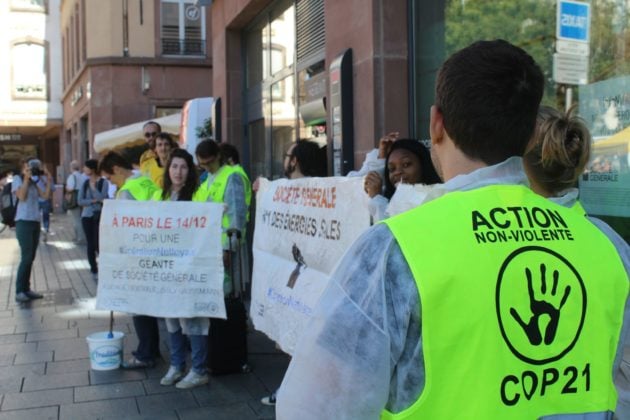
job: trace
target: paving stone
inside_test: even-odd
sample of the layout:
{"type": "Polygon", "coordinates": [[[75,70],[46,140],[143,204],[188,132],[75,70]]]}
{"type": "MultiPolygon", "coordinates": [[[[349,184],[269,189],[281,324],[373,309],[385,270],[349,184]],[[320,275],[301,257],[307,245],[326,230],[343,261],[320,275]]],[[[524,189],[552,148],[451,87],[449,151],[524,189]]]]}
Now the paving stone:
{"type": "Polygon", "coordinates": [[[241,420],[259,420],[259,416],[245,403],[239,403],[230,405],[218,407],[205,407],[197,409],[178,409],[177,412],[181,419],[190,420],[206,420],[211,418],[213,420],[232,420],[236,419],[241,420]]]}
{"type": "Polygon", "coordinates": [[[36,351],[37,347],[37,343],[15,343],[11,344],[4,344],[0,345],[0,355],[14,354],[22,352],[32,351],[36,351]]]}
{"type": "Polygon", "coordinates": [[[181,391],[173,386],[164,386],[160,385],[160,381],[161,377],[151,378],[144,381],[143,382],[144,387],[147,395],[160,394],[170,393],[175,392],[181,391]]]}
{"type": "Polygon", "coordinates": [[[45,407],[47,408],[42,408],[12,411],[0,412],[0,420],[55,420],[59,419],[59,407],[45,407]]]}
{"type": "Polygon", "coordinates": [[[63,339],[74,338],[78,337],[78,332],[76,328],[71,329],[47,331],[31,332],[27,333],[26,338],[26,342],[36,341],[53,340],[63,339]]]}
{"type": "Polygon", "coordinates": [[[71,360],[68,361],[50,362],[46,364],[46,374],[57,374],[61,373],[82,372],[88,372],[90,368],[90,360],[87,358],[83,359],[71,360]]]}
{"type": "Polygon", "coordinates": [[[26,377],[23,386],[23,391],[31,391],[49,389],[81,386],[89,384],[88,374],[79,372],[77,373],[56,374],[46,375],[42,375],[37,377],[33,376],[26,377]]]}
{"type": "Polygon", "coordinates": [[[158,414],[162,412],[168,412],[174,409],[182,409],[196,407],[200,407],[190,391],[180,390],[176,393],[173,393],[140,397],[136,398],[141,415],[158,414]]]}
{"type": "Polygon", "coordinates": [[[67,320],[59,319],[56,319],[45,322],[37,322],[22,324],[17,325],[15,332],[18,333],[28,332],[45,331],[66,329],[69,328],[67,320]]]}
{"type": "Polygon", "coordinates": [[[14,334],[15,332],[16,327],[13,325],[3,325],[5,326],[0,326],[0,335],[14,334]]]}
{"type": "Polygon", "coordinates": [[[20,390],[22,385],[22,377],[2,377],[0,380],[0,394],[5,393],[16,392],[20,390]]]}
{"type": "Polygon", "coordinates": [[[5,394],[3,400],[2,407],[2,411],[29,408],[53,406],[57,406],[61,404],[69,404],[73,402],[73,391],[70,387],[66,389],[59,389],[39,391],[30,392],[10,393],[5,394]]]}
{"type": "Polygon", "coordinates": [[[16,365],[10,366],[0,367],[0,378],[15,378],[32,376],[36,376],[38,377],[45,374],[45,363],[38,363],[40,364],[16,365]]]}
{"type": "Polygon", "coordinates": [[[11,310],[3,310],[5,311],[0,311],[0,318],[6,318],[13,317],[13,311],[11,310]]]}
{"type": "Polygon", "coordinates": [[[127,382],[102,385],[95,385],[75,388],[75,396],[74,401],[79,402],[94,401],[99,400],[141,396],[147,395],[141,382],[137,381],[138,382],[127,382]]]}
{"type": "Polygon", "coordinates": [[[20,343],[24,343],[25,341],[26,334],[12,334],[10,335],[1,335],[0,338],[0,345],[9,344],[20,343]]]}
{"type": "MultiPolygon", "coordinates": [[[[125,415],[124,420],[181,420],[181,418],[177,416],[175,410],[171,410],[167,413],[153,414],[148,415],[126,416],[125,415]]],[[[104,417],[98,419],[100,420],[120,420],[120,417],[113,417],[108,416],[104,417]]]]}
{"type": "Polygon", "coordinates": [[[60,406],[60,419],[99,419],[104,416],[108,416],[112,418],[125,419],[129,416],[139,415],[136,403],[135,398],[128,398],[126,399],[119,399],[70,404],[65,404],[60,406]]]}
{"type": "Polygon", "coordinates": [[[49,362],[53,360],[53,352],[44,352],[30,351],[28,352],[22,352],[16,354],[14,364],[17,365],[37,363],[44,362],[49,362]]]}
{"type": "Polygon", "coordinates": [[[0,366],[8,366],[13,365],[13,362],[15,358],[15,355],[0,355],[0,366]]]}
{"type": "Polygon", "coordinates": [[[147,377],[144,369],[124,370],[126,369],[115,369],[117,370],[102,371],[90,370],[89,372],[90,384],[96,385],[119,382],[137,381],[147,379],[147,377]]]}
{"type": "Polygon", "coordinates": [[[233,404],[239,402],[244,402],[252,398],[247,393],[242,386],[237,390],[231,389],[220,382],[213,378],[209,387],[200,387],[192,389],[193,394],[201,406],[214,406],[228,404],[233,404]]]}

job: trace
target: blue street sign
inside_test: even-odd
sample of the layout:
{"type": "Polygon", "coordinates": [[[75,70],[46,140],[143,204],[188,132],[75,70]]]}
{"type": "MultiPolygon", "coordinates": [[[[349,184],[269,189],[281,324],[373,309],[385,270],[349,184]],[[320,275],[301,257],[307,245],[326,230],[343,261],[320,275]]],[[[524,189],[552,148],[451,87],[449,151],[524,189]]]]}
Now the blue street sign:
{"type": "Polygon", "coordinates": [[[589,43],[590,29],[590,4],[586,3],[567,0],[559,0],[557,11],[557,30],[556,37],[559,39],[589,43]]]}

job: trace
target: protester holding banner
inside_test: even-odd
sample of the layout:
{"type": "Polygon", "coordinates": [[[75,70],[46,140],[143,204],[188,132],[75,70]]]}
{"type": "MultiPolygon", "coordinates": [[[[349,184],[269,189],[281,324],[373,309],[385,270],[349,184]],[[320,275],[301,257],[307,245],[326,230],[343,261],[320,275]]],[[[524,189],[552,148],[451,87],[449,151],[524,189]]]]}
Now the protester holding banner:
{"type": "Polygon", "coordinates": [[[212,374],[220,374],[250,371],[247,356],[247,315],[243,299],[243,295],[247,287],[249,271],[244,271],[242,261],[247,252],[246,241],[242,240],[247,222],[248,207],[246,203],[246,193],[243,177],[228,164],[220,152],[219,146],[214,141],[204,140],[197,145],[196,152],[198,165],[208,171],[208,177],[198,189],[194,201],[203,201],[224,204],[224,211],[221,222],[222,230],[221,240],[223,248],[224,278],[224,296],[227,320],[211,319],[209,340],[210,344],[209,364],[212,374]]]}
{"type": "Polygon", "coordinates": [[[376,172],[372,171],[365,177],[365,189],[370,198],[369,207],[374,223],[389,217],[386,211],[389,202],[399,184],[425,184],[429,185],[439,183],[440,179],[432,164],[429,152],[423,144],[414,139],[396,139],[389,147],[386,159],[383,178],[376,172]]]}
{"type": "MultiPolygon", "coordinates": [[[[99,172],[110,182],[118,187],[116,199],[122,199],[142,201],[150,200],[158,188],[149,178],[140,174],[133,174],[132,165],[119,154],[111,150],[99,161],[99,172]]],[[[139,342],[136,351],[132,352],[133,357],[123,362],[122,367],[126,369],[135,369],[155,366],[155,358],[159,356],[159,331],[156,317],[142,315],[133,315],[134,326],[139,342]]]]}
{"type": "MultiPolygon", "coordinates": [[[[167,386],[175,384],[176,388],[185,389],[207,384],[209,380],[206,367],[208,348],[208,333],[210,322],[208,317],[197,317],[193,318],[164,318],[169,335],[171,355],[169,369],[165,375],[160,381],[160,385],[167,386]],[[192,352],[192,366],[189,372],[185,375],[186,355],[187,344],[185,335],[189,338],[192,352]]],[[[191,201],[198,186],[198,177],[192,156],[185,149],[175,149],[171,153],[166,165],[163,182],[164,188],[154,193],[153,199],[159,201],[191,201]]],[[[158,136],[158,145],[155,149],[159,149],[160,136],[158,136]]]]}
{"type": "Polygon", "coordinates": [[[579,213],[551,202],[529,190],[521,158],[532,135],[544,85],[543,72],[525,51],[504,41],[479,41],[451,56],[438,71],[435,104],[431,109],[430,126],[434,164],[445,182],[446,194],[372,228],[352,246],[340,263],[302,335],[278,395],[277,419],[358,418],[538,418],[547,416],[589,413],[589,418],[611,418],[617,399],[612,379],[623,347],[620,335],[628,293],[628,277],[613,244],[579,213]],[[532,383],[546,384],[535,392],[532,383]],[[548,322],[537,323],[542,315],[548,322]]]}
{"type": "MultiPolygon", "coordinates": [[[[226,270],[231,266],[232,252],[241,252],[244,242],[237,250],[232,247],[227,236],[228,230],[238,230],[243,236],[246,226],[248,209],[245,184],[242,176],[235,171],[231,165],[227,164],[224,160],[217,143],[211,140],[205,140],[197,144],[196,153],[199,166],[207,170],[209,174],[205,182],[200,186],[195,195],[195,200],[224,203],[225,209],[222,225],[223,229],[222,241],[224,249],[224,259],[226,270]]],[[[240,285],[231,280],[225,284],[225,295],[232,293],[241,294],[240,285]]],[[[235,278],[249,274],[241,271],[240,266],[235,265],[235,278]]],[[[245,277],[242,277],[243,284],[249,283],[245,277]]]]}
{"type": "Polygon", "coordinates": [[[154,150],[155,154],[155,158],[149,158],[144,160],[141,165],[141,171],[144,175],[149,177],[157,185],[161,188],[164,177],[166,165],[171,151],[178,148],[178,144],[173,139],[169,133],[161,132],[156,135],[154,142],[155,146],[154,150]]]}
{"type": "Polygon", "coordinates": [[[78,204],[82,207],[81,218],[83,230],[85,234],[87,245],[87,255],[90,268],[94,281],[98,281],[98,269],[96,257],[99,250],[99,228],[100,216],[103,202],[108,196],[109,183],[98,174],[98,161],[94,159],[90,159],[85,162],[83,170],[84,174],[87,178],[80,187],[78,194],[78,204]]]}

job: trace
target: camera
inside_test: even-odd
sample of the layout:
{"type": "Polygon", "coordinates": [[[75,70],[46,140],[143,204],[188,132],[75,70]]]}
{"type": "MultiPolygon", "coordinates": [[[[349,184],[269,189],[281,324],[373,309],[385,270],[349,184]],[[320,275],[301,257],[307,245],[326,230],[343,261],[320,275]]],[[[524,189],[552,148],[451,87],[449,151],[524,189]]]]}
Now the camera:
{"type": "Polygon", "coordinates": [[[37,159],[32,159],[28,161],[28,167],[30,168],[31,172],[31,176],[39,176],[43,174],[43,172],[41,168],[41,161],[37,159]]]}

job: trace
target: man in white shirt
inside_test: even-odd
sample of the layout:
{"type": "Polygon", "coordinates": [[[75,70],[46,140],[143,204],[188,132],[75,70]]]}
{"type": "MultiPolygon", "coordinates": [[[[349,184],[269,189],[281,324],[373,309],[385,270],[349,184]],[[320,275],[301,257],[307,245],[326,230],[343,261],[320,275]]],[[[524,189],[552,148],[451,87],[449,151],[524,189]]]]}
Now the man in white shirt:
{"type": "MultiPolygon", "coordinates": [[[[65,194],[66,192],[66,200],[70,199],[70,195],[78,195],[79,190],[83,184],[84,178],[80,170],[80,165],[78,161],[74,160],[69,164],[72,172],[68,177],[66,181],[65,194]]],[[[81,223],[81,207],[77,205],[77,206],[69,210],[73,220],[74,240],[76,244],[85,244],[86,242],[81,223]]]]}

